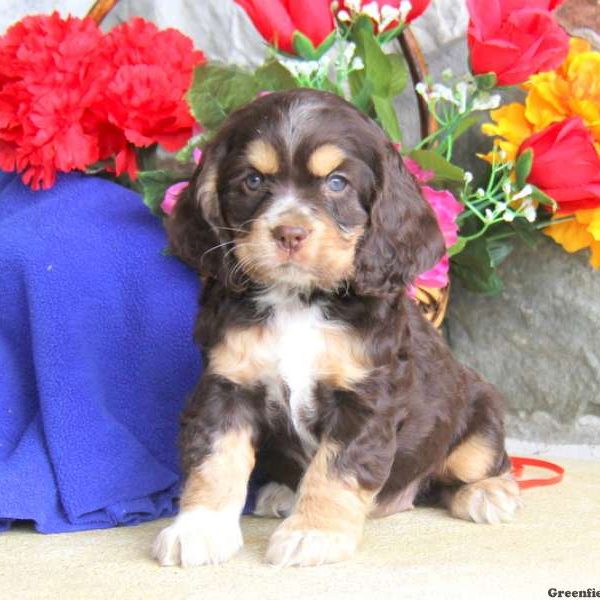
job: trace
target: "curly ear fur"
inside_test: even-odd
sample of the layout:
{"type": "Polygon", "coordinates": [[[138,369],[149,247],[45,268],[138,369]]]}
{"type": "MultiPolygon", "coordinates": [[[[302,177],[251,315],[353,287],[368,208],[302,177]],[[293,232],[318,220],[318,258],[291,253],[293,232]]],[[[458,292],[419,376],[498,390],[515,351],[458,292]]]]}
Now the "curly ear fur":
{"type": "Polygon", "coordinates": [[[204,152],[204,156],[188,187],[183,190],[175,206],[174,212],[166,219],[165,224],[171,248],[174,254],[199,273],[201,277],[220,280],[224,285],[235,288],[240,286],[230,277],[234,271],[234,262],[232,256],[233,239],[223,224],[216,185],[217,169],[215,156],[217,149],[209,146],[204,152]]]}
{"type": "Polygon", "coordinates": [[[355,262],[355,287],[360,294],[378,296],[398,293],[404,287],[412,282],[416,276],[433,267],[445,253],[445,242],[432,209],[423,197],[415,180],[403,164],[398,152],[390,144],[386,148],[383,163],[383,183],[376,194],[371,206],[369,226],[357,251],[355,262]]]}

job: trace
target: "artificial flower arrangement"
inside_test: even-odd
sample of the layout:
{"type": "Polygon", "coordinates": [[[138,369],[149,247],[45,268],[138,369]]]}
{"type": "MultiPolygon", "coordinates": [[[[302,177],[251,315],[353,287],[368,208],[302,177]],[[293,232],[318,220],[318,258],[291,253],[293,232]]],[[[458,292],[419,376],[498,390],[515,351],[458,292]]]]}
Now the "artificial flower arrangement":
{"type": "Polygon", "coordinates": [[[416,86],[438,127],[412,148],[405,146],[393,102],[409,82],[406,58],[393,46],[396,39],[427,7],[430,0],[336,0],[235,0],[245,10],[271,49],[266,62],[255,70],[205,61],[202,54],[193,50],[191,41],[174,30],[161,31],[138,18],[103,35],[91,20],[28,17],[0,37],[0,168],[22,172],[24,181],[36,188],[52,186],[56,172],[76,169],[88,172],[108,171],[127,178],[142,191],[146,203],[160,215],[171,211],[194,163],[201,160],[201,148],[230,112],[262,93],[308,86],[338,94],[378,121],[401,152],[436,213],[448,246],[448,254],[433,270],[418,277],[417,286],[447,288],[449,270],[472,290],[494,294],[502,288],[496,267],[509,255],[515,235],[531,243],[540,229],[571,252],[590,247],[592,266],[600,268],[600,55],[582,40],[570,40],[552,14],[561,0],[466,0],[470,16],[468,31],[471,74],[458,79],[444,72],[442,82],[422,81],[416,86]],[[478,126],[491,108],[491,123],[483,124],[483,132],[494,137],[491,152],[479,158],[489,162],[487,177],[479,180],[457,163],[455,150],[466,130],[478,126]],[[157,144],[177,153],[179,168],[137,170],[152,163],[148,149],[157,144]],[[518,86],[526,93],[523,101],[501,106],[501,91],[507,86],[518,86]]]}

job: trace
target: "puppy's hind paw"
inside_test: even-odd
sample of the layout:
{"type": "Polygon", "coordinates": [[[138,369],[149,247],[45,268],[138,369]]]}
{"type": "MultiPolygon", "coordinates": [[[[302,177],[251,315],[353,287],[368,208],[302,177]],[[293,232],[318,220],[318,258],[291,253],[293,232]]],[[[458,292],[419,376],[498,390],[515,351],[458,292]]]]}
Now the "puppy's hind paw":
{"type": "Polygon", "coordinates": [[[271,482],[260,488],[257,495],[256,506],[253,513],[256,516],[280,518],[289,516],[293,509],[296,498],[295,492],[285,485],[273,482],[271,482]]]}
{"type": "Polygon", "coordinates": [[[208,564],[217,564],[225,561],[232,557],[243,545],[243,541],[239,524],[239,517],[230,513],[213,511],[200,507],[180,514],[175,520],[172,525],[162,530],[155,540],[152,549],[152,554],[161,566],[178,566],[187,567],[208,564]]]}
{"type": "Polygon", "coordinates": [[[450,513],[455,517],[480,523],[496,524],[511,521],[522,504],[518,485],[510,475],[493,477],[462,486],[454,492],[448,502],[450,513]]]}

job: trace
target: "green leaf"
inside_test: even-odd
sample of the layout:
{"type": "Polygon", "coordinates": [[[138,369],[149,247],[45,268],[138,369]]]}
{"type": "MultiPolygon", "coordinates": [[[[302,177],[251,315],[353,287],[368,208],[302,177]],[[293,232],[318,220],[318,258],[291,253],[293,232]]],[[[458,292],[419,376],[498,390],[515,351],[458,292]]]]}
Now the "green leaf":
{"type": "Polygon", "coordinates": [[[186,176],[181,173],[177,174],[163,170],[156,170],[152,171],[143,171],[138,173],[138,181],[141,187],[142,196],[144,204],[149,208],[154,215],[159,216],[163,215],[160,205],[164,198],[167,188],[174,184],[185,180],[186,176]]]}
{"type": "Polygon", "coordinates": [[[515,166],[516,181],[518,189],[522,189],[525,185],[528,177],[531,171],[533,159],[533,150],[529,148],[520,154],[516,161],[515,166]]]}
{"type": "Polygon", "coordinates": [[[455,127],[451,133],[454,142],[455,141],[473,126],[478,124],[482,119],[482,114],[474,113],[460,120],[456,127],[455,127]]]}
{"type": "Polygon", "coordinates": [[[477,238],[467,243],[462,252],[453,256],[451,261],[452,275],[459,278],[464,287],[472,291],[492,295],[497,294],[502,290],[503,285],[494,265],[484,238],[477,238]]]}
{"type": "Polygon", "coordinates": [[[512,242],[507,239],[499,239],[495,240],[491,239],[486,239],[487,247],[492,266],[496,268],[510,255],[514,248],[512,242]]]}
{"type": "Polygon", "coordinates": [[[333,45],[336,39],[337,35],[336,31],[334,28],[330,33],[321,43],[315,50],[317,59],[327,52],[333,45]]]}
{"type": "Polygon", "coordinates": [[[357,54],[361,57],[365,66],[364,70],[366,75],[367,80],[371,83],[373,90],[373,94],[382,98],[390,97],[392,95],[391,91],[392,71],[391,59],[383,51],[378,43],[371,27],[360,26],[356,33],[357,54]]]}
{"type": "Polygon", "coordinates": [[[451,246],[448,250],[448,256],[452,257],[460,253],[464,249],[466,245],[468,240],[466,238],[459,236],[457,239],[456,243],[451,246]]]}
{"type": "Polygon", "coordinates": [[[261,90],[268,91],[277,91],[297,88],[298,84],[292,74],[279,62],[273,59],[260,66],[255,72],[255,78],[258,86],[261,90]]]}
{"type": "Polygon", "coordinates": [[[546,194],[536,186],[532,186],[532,198],[544,205],[552,206],[555,209],[559,206],[553,198],[546,194]]]}
{"type": "Polygon", "coordinates": [[[401,132],[397,117],[393,103],[391,99],[387,97],[383,98],[373,94],[372,99],[374,106],[376,115],[384,130],[393,142],[401,142],[401,132]]]}
{"type": "Polygon", "coordinates": [[[292,38],[292,44],[297,55],[302,58],[309,60],[316,60],[320,57],[314,46],[309,38],[299,31],[294,31],[292,38]]]}
{"type": "Polygon", "coordinates": [[[352,98],[352,103],[363,112],[371,116],[374,116],[374,109],[371,97],[373,92],[371,83],[367,80],[363,69],[359,71],[354,71],[349,74],[349,81],[352,98]]]}
{"type": "Polygon", "coordinates": [[[195,69],[192,85],[186,96],[188,103],[195,118],[207,130],[216,129],[231,112],[252,100],[260,90],[259,86],[253,74],[236,66],[213,63],[205,63],[195,69]]]}
{"type": "Polygon", "coordinates": [[[382,33],[378,34],[377,38],[380,45],[384,45],[387,44],[399,36],[399,35],[405,27],[404,23],[382,33]]]}
{"type": "Polygon", "coordinates": [[[486,91],[490,90],[496,87],[497,81],[497,77],[495,73],[491,72],[489,73],[475,76],[475,81],[477,86],[479,90],[486,91]]]}
{"type": "Polygon", "coordinates": [[[408,67],[404,57],[400,54],[388,54],[387,57],[388,57],[391,70],[390,85],[389,92],[391,96],[396,96],[402,93],[406,86],[408,79],[408,67]]]}
{"type": "Polygon", "coordinates": [[[459,167],[451,163],[435,151],[431,150],[416,150],[410,153],[410,157],[412,158],[425,170],[434,172],[438,180],[454,182],[462,182],[464,177],[464,171],[459,167]]]}
{"type": "Polygon", "coordinates": [[[536,223],[531,223],[523,218],[517,218],[510,224],[513,230],[530,248],[534,248],[539,242],[541,234],[534,224],[536,223]]]}

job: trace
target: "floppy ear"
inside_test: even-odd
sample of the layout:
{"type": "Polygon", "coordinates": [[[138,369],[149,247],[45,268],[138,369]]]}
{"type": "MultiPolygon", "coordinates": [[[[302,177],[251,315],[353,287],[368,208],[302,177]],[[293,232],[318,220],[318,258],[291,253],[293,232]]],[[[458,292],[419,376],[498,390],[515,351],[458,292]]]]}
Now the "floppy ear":
{"type": "Polygon", "coordinates": [[[221,280],[223,284],[235,288],[237,283],[230,278],[234,265],[232,254],[233,240],[223,222],[216,185],[217,175],[217,148],[208,146],[204,152],[203,158],[190,183],[180,194],[173,213],[166,219],[165,224],[171,248],[174,253],[203,277],[221,280]]]}
{"type": "Polygon", "coordinates": [[[387,144],[382,167],[383,182],[372,200],[369,225],[357,251],[355,262],[355,287],[358,293],[364,295],[380,296],[396,293],[413,281],[416,276],[430,269],[441,259],[445,252],[445,242],[432,209],[423,196],[415,180],[403,164],[399,154],[391,144],[387,144]]]}

